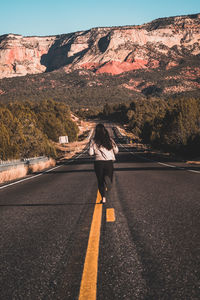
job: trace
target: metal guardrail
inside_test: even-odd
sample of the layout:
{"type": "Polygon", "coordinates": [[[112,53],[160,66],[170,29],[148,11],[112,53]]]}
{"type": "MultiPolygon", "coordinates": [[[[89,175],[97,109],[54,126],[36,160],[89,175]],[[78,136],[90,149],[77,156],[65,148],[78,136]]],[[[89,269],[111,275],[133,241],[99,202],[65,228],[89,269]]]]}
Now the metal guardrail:
{"type": "Polygon", "coordinates": [[[19,167],[20,166],[27,166],[32,165],[37,163],[42,162],[48,161],[49,158],[45,156],[41,156],[39,157],[25,158],[20,160],[4,161],[0,160],[0,172],[15,168],[19,167]]]}
{"type": "MultiPolygon", "coordinates": [[[[25,166],[30,167],[28,166],[33,165],[40,162],[45,162],[49,160],[49,157],[45,156],[40,156],[38,157],[26,158],[15,160],[8,161],[4,161],[0,160],[0,172],[2,172],[11,169],[18,168],[20,166],[25,166]]],[[[94,129],[90,130],[87,137],[85,138],[89,141],[92,135],[94,130],[92,130],[94,129]]]]}
{"type": "Polygon", "coordinates": [[[128,136],[124,135],[120,132],[120,130],[118,126],[116,127],[117,126],[113,127],[113,129],[114,133],[117,138],[119,142],[127,144],[130,143],[130,138],[128,136]]]}

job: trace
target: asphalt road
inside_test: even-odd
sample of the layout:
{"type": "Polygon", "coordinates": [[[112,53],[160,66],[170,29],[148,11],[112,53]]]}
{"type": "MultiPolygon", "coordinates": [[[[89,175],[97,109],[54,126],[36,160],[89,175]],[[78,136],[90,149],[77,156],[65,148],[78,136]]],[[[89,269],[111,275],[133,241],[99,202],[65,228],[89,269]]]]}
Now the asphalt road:
{"type": "MultiPolygon", "coordinates": [[[[135,300],[177,299],[182,300],[199,299],[200,291],[199,265],[200,259],[200,240],[199,236],[200,226],[200,167],[192,168],[181,162],[173,161],[151,153],[145,153],[141,149],[119,144],[120,149],[115,166],[113,189],[106,205],[103,205],[99,251],[97,294],[97,300],[114,300],[118,299],[135,300]],[[115,222],[106,222],[106,213],[109,208],[113,208],[115,213],[115,222]]],[[[84,152],[76,159],[37,177],[0,189],[0,300],[8,300],[67,299],[72,300],[78,299],[83,269],[97,193],[97,184],[93,168],[93,160],[84,152]]]]}

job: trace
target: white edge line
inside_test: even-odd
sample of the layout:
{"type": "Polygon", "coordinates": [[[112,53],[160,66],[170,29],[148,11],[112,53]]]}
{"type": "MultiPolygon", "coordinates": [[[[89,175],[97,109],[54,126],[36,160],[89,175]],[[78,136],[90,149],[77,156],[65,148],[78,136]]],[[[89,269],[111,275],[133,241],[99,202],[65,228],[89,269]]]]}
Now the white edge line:
{"type": "Polygon", "coordinates": [[[9,186],[11,186],[19,183],[24,181],[29,180],[36,177],[40,176],[44,174],[44,172],[33,176],[22,179],[12,183],[10,183],[6,185],[0,187],[0,189],[3,189],[9,186]]]}
{"type": "Polygon", "coordinates": [[[48,170],[41,173],[41,175],[45,173],[47,173],[60,167],[64,165],[60,165],[55,167],[54,167],[48,170]]]}
{"type": "Polygon", "coordinates": [[[158,164],[166,166],[173,168],[179,168],[173,165],[165,164],[166,163],[157,162],[158,164]]]}
{"type": "Polygon", "coordinates": [[[24,178],[20,180],[16,181],[12,183],[10,183],[0,187],[0,189],[3,189],[10,186],[20,183],[24,181],[26,181],[40,176],[51,171],[60,167],[64,165],[60,165],[60,166],[55,167],[41,173],[36,175],[31,176],[31,177],[24,178]]]}
{"type": "MultiPolygon", "coordinates": [[[[50,169],[39,174],[31,176],[31,177],[24,178],[20,180],[16,181],[12,183],[7,184],[0,187],[0,190],[13,185],[29,180],[40,176],[51,171],[63,166],[63,164],[58,166],[57,166],[50,169]]],[[[68,161],[68,163],[72,162],[79,157],[84,153],[87,151],[82,151],[84,152],[81,152],[78,156],[73,159],[68,161]]]]}
{"type": "Polygon", "coordinates": [[[195,173],[200,173],[200,171],[190,170],[187,171],[195,173]]]}
{"type": "MultiPolygon", "coordinates": [[[[192,170],[188,170],[184,168],[176,166],[163,163],[152,160],[151,159],[143,158],[143,159],[154,162],[155,163],[169,167],[174,168],[176,168],[180,170],[184,170],[186,171],[200,174],[200,171],[192,170]]],[[[118,144],[121,146],[131,154],[135,156],[138,156],[133,152],[129,152],[129,151],[125,146],[120,143],[118,144]]]]}

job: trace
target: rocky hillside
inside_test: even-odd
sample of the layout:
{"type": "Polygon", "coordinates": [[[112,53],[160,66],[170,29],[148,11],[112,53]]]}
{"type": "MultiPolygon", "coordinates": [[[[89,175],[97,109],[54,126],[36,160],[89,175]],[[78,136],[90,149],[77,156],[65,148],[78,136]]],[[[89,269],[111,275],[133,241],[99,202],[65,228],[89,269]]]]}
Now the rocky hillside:
{"type": "MultiPolygon", "coordinates": [[[[124,89],[140,93],[147,94],[153,90],[160,88],[163,94],[177,93],[191,91],[200,89],[200,14],[195,15],[181,16],[158,19],[146,24],[139,26],[130,26],[103,28],[94,28],[90,30],[55,36],[43,37],[25,37],[18,35],[11,34],[0,36],[0,79],[5,78],[56,71],[60,70],[66,74],[70,74],[76,70],[87,70],[86,77],[88,77],[88,72],[92,73],[96,76],[87,85],[104,85],[99,75],[106,73],[112,75],[120,75],[124,78],[129,74],[127,79],[117,85],[124,89]],[[163,77],[157,76],[158,71],[163,77]],[[160,82],[163,78],[164,82],[160,82]]],[[[8,92],[3,84],[0,88],[0,93],[4,94],[8,92]]]]}

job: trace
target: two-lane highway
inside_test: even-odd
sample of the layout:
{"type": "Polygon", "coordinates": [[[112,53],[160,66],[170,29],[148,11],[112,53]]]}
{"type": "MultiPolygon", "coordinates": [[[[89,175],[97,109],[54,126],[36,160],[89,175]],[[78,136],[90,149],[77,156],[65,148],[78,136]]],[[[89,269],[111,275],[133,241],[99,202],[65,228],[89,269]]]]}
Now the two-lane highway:
{"type": "Polygon", "coordinates": [[[78,161],[62,166],[43,175],[0,190],[0,263],[1,267],[0,272],[0,299],[76,299],[79,292],[82,271],[92,216],[96,199],[97,188],[91,161],[84,160],[80,157],[78,161]]]}
{"type": "MultiPolygon", "coordinates": [[[[97,261],[98,265],[97,290],[97,300],[127,299],[133,300],[142,299],[174,299],[199,299],[199,261],[200,257],[199,228],[200,171],[198,167],[192,172],[182,163],[163,161],[158,157],[147,154],[127,145],[120,145],[120,152],[115,163],[115,172],[112,192],[106,205],[96,204],[97,192],[97,185],[93,167],[93,161],[85,152],[72,162],[68,163],[42,175],[20,183],[0,189],[0,299],[4,300],[11,299],[53,299],[79,299],[79,293],[82,281],[85,260],[88,253],[88,242],[91,236],[91,228],[95,216],[94,211],[97,206],[102,208],[99,250],[97,261]],[[115,215],[115,219],[108,221],[108,208],[115,215]]],[[[92,293],[90,298],[84,299],[93,300],[92,293]]],[[[97,219],[101,215],[97,211],[97,219]]]]}
{"type": "MultiPolygon", "coordinates": [[[[129,148],[129,152],[121,152],[115,165],[115,174],[114,187],[110,201],[107,207],[114,207],[116,214],[116,220],[114,224],[104,223],[101,244],[99,287],[99,299],[195,299],[199,299],[199,291],[200,283],[199,279],[200,271],[199,267],[200,257],[200,238],[199,234],[200,224],[200,173],[193,173],[185,166],[186,170],[160,165],[160,157],[158,162],[152,161],[146,155],[129,148]]],[[[163,163],[176,166],[175,162],[163,163]]],[[[122,151],[126,150],[122,147],[122,151]]]]}

